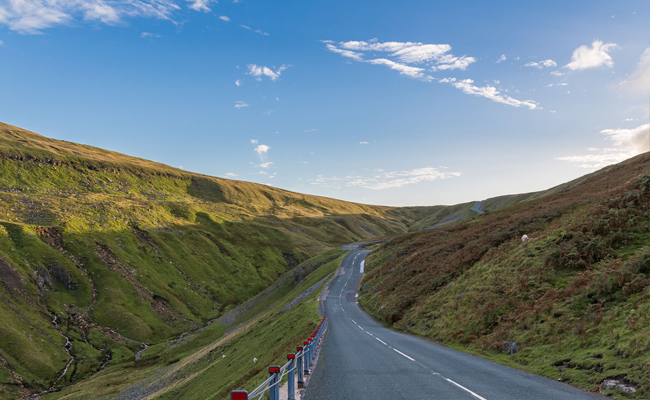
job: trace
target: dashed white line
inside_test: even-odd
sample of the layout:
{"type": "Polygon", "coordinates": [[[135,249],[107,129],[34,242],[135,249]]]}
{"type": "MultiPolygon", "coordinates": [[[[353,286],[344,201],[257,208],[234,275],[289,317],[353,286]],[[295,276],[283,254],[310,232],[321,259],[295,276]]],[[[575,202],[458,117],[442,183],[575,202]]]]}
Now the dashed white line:
{"type": "Polygon", "coordinates": [[[384,342],[380,339],[376,337],[374,338],[379,341],[381,343],[385,345],[386,345],[388,344],[384,342]]]}
{"type": "Polygon", "coordinates": [[[468,392],[475,397],[480,400],[486,400],[485,398],[464,387],[461,385],[447,378],[443,378],[446,380],[451,383],[468,392]]]}
{"type": "Polygon", "coordinates": [[[393,348],[393,350],[410,360],[413,361],[414,361],[416,360],[407,355],[403,353],[398,350],[393,348]]]}

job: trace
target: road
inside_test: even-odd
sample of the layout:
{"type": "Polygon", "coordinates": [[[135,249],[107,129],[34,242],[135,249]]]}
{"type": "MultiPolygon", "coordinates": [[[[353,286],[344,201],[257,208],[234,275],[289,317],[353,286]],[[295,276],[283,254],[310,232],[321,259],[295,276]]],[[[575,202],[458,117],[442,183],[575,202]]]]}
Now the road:
{"type": "Polygon", "coordinates": [[[360,250],[349,254],[342,264],[342,273],[335,278],[324,304],[329,324],[318,363],[308,385],[304,399],[309,400],[419,399],[508,400],[537,399],[573,400],[605,398],[599,395],[584,392],[568,385],[501,365],[408,335],[399,333],[383,327],[360,309],[356,301],[356,289],[362,277],[361,270],[362,262],[370,251],[360,250]]]}

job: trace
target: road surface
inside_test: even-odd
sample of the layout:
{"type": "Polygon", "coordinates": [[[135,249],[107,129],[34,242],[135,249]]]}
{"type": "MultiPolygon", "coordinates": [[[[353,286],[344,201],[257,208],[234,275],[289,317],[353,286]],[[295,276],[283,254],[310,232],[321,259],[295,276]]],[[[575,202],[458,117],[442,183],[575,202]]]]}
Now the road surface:
{"type": "Polygon", "coordinates": [[[349,254],[342,264],[342,273],[336,277],[332,284],[324,305],[329,321],[320,358],[307,388],[304,400],[374,400],[389,399],[430,400],[435,399],[496,400],[552,399],[557,400],[605,399],[601,396],[585,392],[562,383],[507,367],[408,335],[399,333],[383,327],[361,310],[356,302],[356,289],[361,279],[362,262],[370,251],[360,250],[349,254]]]}

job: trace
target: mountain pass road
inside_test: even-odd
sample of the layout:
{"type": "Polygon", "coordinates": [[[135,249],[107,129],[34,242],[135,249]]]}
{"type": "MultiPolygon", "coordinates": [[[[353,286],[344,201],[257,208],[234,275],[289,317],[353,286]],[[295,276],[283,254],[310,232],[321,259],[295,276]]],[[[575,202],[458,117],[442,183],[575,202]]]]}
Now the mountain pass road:
{"type": "Polygon", "coordinates": [[[359,250],[348,254],[332,284],[324,304],[329,322],[319,361],[311,377],[304,399],[309,400],[370,400],[391,399],[428,400],[433,399],[504,400],[545,399],[561,400],[604,399],[601,395],[581,391],[568,385],[501,365],[408,335],[393,331],[376,322],[357,305],[356,290],[362,276],[363,263],[369,251],[359,250]]]}

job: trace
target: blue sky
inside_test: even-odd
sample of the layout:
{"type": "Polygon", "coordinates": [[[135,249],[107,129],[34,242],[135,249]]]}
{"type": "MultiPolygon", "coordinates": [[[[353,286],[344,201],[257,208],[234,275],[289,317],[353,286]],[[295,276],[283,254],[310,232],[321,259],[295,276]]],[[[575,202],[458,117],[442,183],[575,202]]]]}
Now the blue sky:
{"type": "Polygon", "coordinates": [[[517,1],[305,2],[138,0],[0,0],[0,120],[55,138],[97,146],[210,175],[263,183],[294,191],[372,204],[395,205],[452,204],[500,195],[545,189],[650,149],[649,109],[650,89],[650,13],[648,1],[517,1]]]}

